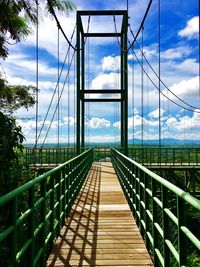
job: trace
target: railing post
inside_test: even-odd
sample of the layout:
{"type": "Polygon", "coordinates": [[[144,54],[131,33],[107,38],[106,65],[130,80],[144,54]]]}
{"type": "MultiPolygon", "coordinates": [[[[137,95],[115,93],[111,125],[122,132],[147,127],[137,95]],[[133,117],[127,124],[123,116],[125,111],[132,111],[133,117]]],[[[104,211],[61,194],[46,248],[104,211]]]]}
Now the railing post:
{"type": "Polygon", "coordinates": [[[77,122],[76,131],[76,154],[78,155],[80,152],[80,137],[81,139],[80,132],[81,127],[80,122],[80,94],[81,86],[80,82],[81,72],[81,67],[80,63],[81,59],[80,46],[80,41],[81,23],[81,19],[79,13],[77,12],[76,22],[77,24],[76,40],[77,56],[76,68],[77,80],[76,82],[77,86],[77,95],[76,100],[77,98],[76,105],[76,124],[77,122]]]}
{"type": "Polygon", "coordinates": [[[50,177],[50,188],[52,191],[50,197],[50,209],[52,213],[51,212],[50,221],[50,230],[51,234],[50,243],[50,248],[54,247],[53,246],[53,243],[55,235],[54,223],[55,213],[54,206],[55,188],[54,190],[55,183],[55,179],[53,173],[50,177]]]}
{"type": "Polygon", "coordinates": [[[168,209],[168,193],[167,188],[165,188],[162,184],[161,188],[162,198],[162,213],[163,231],[163,249],[164,267],[166,267],[170,266],[170,260],[169,249],[166,243],[167,238],[168,240],[169,235],[169,231],[170,231],[169,227],[168,218],[166,214],[165,209],[168,209]]]}
{"type": "Polygon", "coordinates": [[[28,228],[30,239],[31,237],[32,241],[30,245],[29,252],[29,265],[30,267],[34,267],[34,257],[35,243],[34,234],[34,230],[35,220],[34,222],[35,212],[34,206],[35,198],[35,187],[32,187],[29,191],[29,207],[31,211],[31,213],[29,219],[28,226],[29,224],[29,230],[28,228]]]}
{"type": "Polygon", "coordinates": [[[11,224],[14,228],[11,237],[11,262],[10,266],[14,267],[15,265],[16,267],[16,262],[17,246],[17,223],[16,225],[17,219],[17,197],[13,199],[11,203],[11,224]]]}
{"type": "Polygon", "coordinates": [[[148,213],[147,215],[147,210],[149,210],[149,196],[147,191],[148,187],[148,178],[147,174],[144,174],[144,194],[145,210],[145,224],[146,228],[145,235],[146,246],[148,251],[150,250],[150,245],[149,238],[147,233],[149,232],[150,234],[150,221],[148,213]]]}
{"type": "Polygon", "coordinates": [[[43,223],[43,225],[41,231],[41,246],[42,250],[41,261],[41,266],[45,266],[45,260],[46,260],[45,256],[45,252],[46,244],[45,246],[46,230],[46,219],[45,221],[46,213],[46,179],[42,181],[41,186],[41,197],[44,199],[41,205],[41,223],[43,223]]]}
{"type": "Polygon", "coordinates": [[[56,213],[57,224],[56,231],[56,236],[58,236],[60,231],[60,224],[61,226],[60,219],[61,204],[60,200],[61,201],[60,199],[61,191],[60,174],[60,171],[59,171],[56,176],[56,184],[58,184],[56,191],[56,200],[57,204],[56,213]]]}
{"type": "Polygon", "coordinates": [[[156,183],[154,179],[152,178],[151,177],[152,194],[152,212],[153,228],[153,233],[152,231],[153,239],[153,249],[154,265],[155,267],[159,266],[158,263],[158,258],[156,252],[157,247],[158,249],[158,235],[157,230],[155,225],[157,221],[156,202],[155,204],[154,196],[155,198],[156,196],[156,183]]]}
{"type": "Polygon", "coordinates": [[[196,158],[196,163],[198,163],[198,151],[199,150],[195,149],[196,153],[195,152],[196,158]]]}
{"type": "Polygon", "coordinates": [[[62,225],[64,225],[65,221],[65,214],[66,198],[66,182],[65,173],[65,169],[61,172],[62,186],[62,198],[63,196],[62,203],[62,211],[63,215],[62,220],[62,225]]]}
{"type": "Polygon", "coordinates": [[[183,200],[179,197],[177,195],[177,206],[178,224],[178,242],[179,260],[179,266],[186,266],[187,264],[187,254],[186,243],[185,236],[182,231],[181,228],[183,226],[185,226],[185,204],[183,200]]]}

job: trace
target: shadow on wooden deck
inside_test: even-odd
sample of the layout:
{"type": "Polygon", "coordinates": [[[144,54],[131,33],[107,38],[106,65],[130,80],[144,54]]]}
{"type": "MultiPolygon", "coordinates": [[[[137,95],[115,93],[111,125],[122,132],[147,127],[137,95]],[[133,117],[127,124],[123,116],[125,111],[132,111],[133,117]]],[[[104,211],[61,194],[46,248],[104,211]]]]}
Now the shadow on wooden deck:
{"type": "Polygon", "coordinates": [[[84,261],[89,266],[95,266],[96,260],[97,241],[98,219],[98,209],[100,198],[100,194],[101,174],[100,167],[96,166],[93,166],[90,171],[80,193],[73,206],[69,216],[67,219],[58,239],[57,240],[52,253],[49,258],[47,262],[47,267],[58,266],[82,266],[84,261]]]}

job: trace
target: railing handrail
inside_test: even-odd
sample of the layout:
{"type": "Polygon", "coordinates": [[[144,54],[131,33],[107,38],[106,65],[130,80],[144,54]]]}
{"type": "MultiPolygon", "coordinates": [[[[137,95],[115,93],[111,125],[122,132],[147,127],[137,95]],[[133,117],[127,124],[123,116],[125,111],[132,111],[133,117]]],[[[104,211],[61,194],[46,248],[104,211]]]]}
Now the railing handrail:
{"type": "Polygon", "coordinates": [[[200,200],[194,197],[190,194],[181,189],[175,185],[166,180],[148,169],[135,161],[126,156],[115,149],[113,147],[113,150],[121,156],[122,156],[127,160],[131,162],[139,168],[144,172],[149,175],[168,189],[170,190],[188,203],[193,207],[200,211],[200,200]]]}
{"type": "Polygon", "coordinates": [[[0,219],[0,249],[4,246],[4,253],[0,260],[0,265],[13,267],[19,265],[16,263],[20,262],[20,266],[28,266],[32,267],[39,266],[45,266],[46,258],[53,246],[55,238],[57,238],[63,225],[80,190],[93,161],[93,148],[88,150],[51,170],[39,176],[16,189],[0,197],[1,214],[0,219]]]}
{"type": "Polygon", "coordinates": [[[189,223],[194,222],[186,220],[186,211],[198,213],[200,210],[200,201],[173,184],[154,173],[135,161],[129,158],[115,149],[112,149],[112,158],[113,164],[123,190],[141,233],[145,241],[148,250],[152,255],[154,260],[155,266],[161,266],[165,267],[172,266],[177,266],[181,267],[186,266],[190,266],[193,257],[192,252],[199,254],[200,248],[200,240],[198,234],[189,223]]]}
{"type": "Polygon", "coordinates": [[[37,177],[21,186],[6,194],[0,197],[0,206],[4,205],[5,203],[10,201],[15,198],[20,194],[24,192],[39,183],[46,178],[51,175],[62,169],[69,164],[75,160],[79,158],[85,154],[92,150],[92,148],[84,152],[71,159],[66,162],[59,165],[52,169],[37,177]]]}

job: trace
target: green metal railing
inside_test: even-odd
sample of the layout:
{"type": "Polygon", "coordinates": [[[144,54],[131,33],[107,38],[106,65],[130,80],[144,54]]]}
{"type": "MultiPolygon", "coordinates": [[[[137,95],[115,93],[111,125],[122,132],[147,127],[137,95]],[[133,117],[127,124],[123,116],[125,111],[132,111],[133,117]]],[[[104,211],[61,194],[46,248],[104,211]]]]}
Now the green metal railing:
{"type": "MultiPolygon", "coordinates": [[[[122,187],[142,235],[145,240],[147,248],[153,257],[155,266],[163,266],[167,267],[172,266],[195,266],[188,263],[190,252],[195,250],[199,256],[200,254],[200,236],[196,233],[194,231],[190,225],[191,214],[193,214],[199,224],[200,221],[200,201],[190,195],[182,190],[144,167],[136,162],[125,156],[116,150],[112,148],[112,159],[113,165],[118,176],[122,187]],[[187,218],[187,214],[189,214],[189,218],[187,218]]],[[[198,225],[196,229],[198,232],[198,225]]]]}
{"type": "Polygon", "coordinates": [[[38,177],[0,198],[0,258],[0,266],[25,266],[29,267],[40,266],[45,266],[45,261],[48,254],[52,247],[54,239],[59,235],[60,229],[64,223],[73,203],[77,196],[93,161],[93,150],[90,149],[65,163],[53,169],[38,177]]]}
{"type": "MultiPolygon", "coordinates": [[[[35,165],[39,166],[46,165],[50,165],[55,164],[55,165],[66,162],[76,156],[76,148],[25,148],[24,151],[25,152],[24,156],[26,164],[30,166],[31,165],[35,165]]],[[[83,152],[87,149],[83,150],[81,151],[83,152]]]]}
{"type": "Polygon", "coordinates": [[[103,147],[98,147],[94,148],[94,160],[97,161],[110,162],[111,160],[111,148],[103,147]]]}
{"type": "MultiPolygon", "coordinates": [[[[154,166],[160,163],[163,165],[180,165],[187,166],[196,165],[200,165],[200,148],[194,147],[195,148],[184,147],[178,148],[162,147],[162,148],[147,146],[149,147],[128,147],[128,156],[132,159],[139,163],[149,166],[154,166]]],[[[24,159],[28,166],[33,165],[39,166],[48,165],[57,165],[66,161],[76,156],[76,149],[71,147],[72,148],[25,148],[24,159]]],[[[111,148],[105,147],[94,147],[94,161],[111,161],[111,148]]],[[[81,152],[82,152],[89,148],[81,148],[81,152]]],[[[123,148],[116,148],[120,151],[123,152],[123,148]]]]}
{"type": "MultiPolygon", "coordinates": [[[[44,166],[48,167],[55,166],[68,160],[76,156],[76,148],[25,148],[23,158],[24,156],[24,163],[25,161],[28,166],[35,166],[40,167],[44,166]]],[[[94,153],[94,161],[111,161],[111,148],[103,147],[98,147],[93,149],[94,153]]],[[[83,152],[89,148],[80,148],[81,152],[83,152]]]]}
{"type": "Polygon", "coordinates": [[[150,147],[132,147],[128,148],[128,156],[132,159],[139,163],[150,165],[154,165],[160,163],[162,163],[162,165],[167,165],[169,164],[174,165],[178,164],[181,165],[200,165],[200,148],[194,147],[183,147],[177,148],[163,147],[161,148],[148,146],[150,147]]]}

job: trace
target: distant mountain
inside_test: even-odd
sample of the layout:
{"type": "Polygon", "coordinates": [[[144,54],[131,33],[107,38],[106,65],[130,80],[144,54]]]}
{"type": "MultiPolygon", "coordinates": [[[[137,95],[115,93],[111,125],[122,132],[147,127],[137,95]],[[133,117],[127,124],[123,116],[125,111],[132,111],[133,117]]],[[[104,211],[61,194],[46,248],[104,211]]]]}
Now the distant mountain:
{"type": "MultiPolygon", "coordinates": [[[[200,140],[181,140],[170,138],[166,138],[161,140],[161,145],[166,146],[199,146],[200,144],[200,140]]],[[[109,142],[111,143],[93,143],[87,144],[84,146],[93,147],[118,147],[119,145],[120,144],[113,142],[114,143],[109,142]]],[[[143,143],[145,145],[159,146],[158,140],[144,140],[143,143]]],[[[142,143],[141,139],[134,139],[130,140],[129,141],[129,145],[135,144],[136,145],[141,145],[142,143]]],[[[57,148],[58,146],[57,144],[52,144],[48,143],[50,144],[46,144],[42,147],[47,148],[57,148]]],[[[62,147],[68,147],[68,144],[62,143],[59,145],[60,149],[62,147]]],[[[25,147],[33,148],[34,146],[34,144],[25,144],[25,147]]],[[[70,144],[69,147],[74,147],[74,144],[70,144]]],[[[40,147],[40,144],[38,144],[38,147],[40,147]]]]}
{"type": "MultiPolygon", "coordinates": [[[[169,145],[176,146],[174,145],[182,146],[186,145],[187,146],[193,146],[200,145],[200,140],[181,140],[170,138],[165,138],[161,140],[161,145],[165,145],[164,146],[169,145]]],[[[157,145],[159,144],[158,140],[145,140],[144,139],[143,144],[148,145],[157,145]]],[[[141,139],[134,139],[130,140],[129,139],[129,144],[136,144],[141,145],[141,139]]]]}

